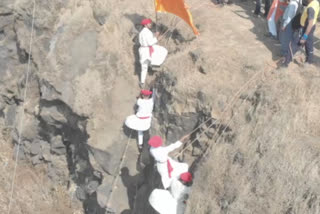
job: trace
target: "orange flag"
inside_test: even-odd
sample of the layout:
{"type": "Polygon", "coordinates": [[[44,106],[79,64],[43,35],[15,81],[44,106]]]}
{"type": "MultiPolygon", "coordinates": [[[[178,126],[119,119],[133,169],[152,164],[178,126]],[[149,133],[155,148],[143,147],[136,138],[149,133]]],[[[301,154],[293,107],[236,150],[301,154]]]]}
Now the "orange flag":
{"type": "Polygon", "coordinates": [[[185,4],[184,0],[155,0],[155,6],[156,12],[166,12],[174,14],[178,16],[188,23],[191,27],[192,28],[195,35],[200,35],[200,34],[197,29],[194,25],[193,23],[192,16],[187,5],[185,4]]]}

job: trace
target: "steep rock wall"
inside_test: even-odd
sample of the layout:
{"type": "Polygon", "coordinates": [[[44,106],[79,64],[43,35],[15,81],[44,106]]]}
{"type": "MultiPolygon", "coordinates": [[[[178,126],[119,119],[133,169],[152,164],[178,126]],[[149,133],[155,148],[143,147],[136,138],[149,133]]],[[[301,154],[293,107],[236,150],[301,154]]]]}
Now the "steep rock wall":
{"type": "MultiPolygon", "coordinates": [[[[149,135],[162,135],[168,144],[175,141],[208,119],[212,118],[192,135],[191,139],[195,141],[180,158],[190,164],[196,176],[192,194],[188,203],[188,213],[315,213],[319,211],[318,169],[319,107],[319,90],[318,77],[312,70],[296,67],[290,72],[274,72],[271,65],[260,58],[271,58],[271,54],[259,43],[252,45],[256,35],[248,32],[253,23],[233,16],[243,9],[237,6],[229,10],[216,10],[214,15],[210,10],[194,10],[195,17],[212,17],[207,19],[195,20],[202,34],[196,40],[189,29],[169,17],[161,16],[158,22],[176,24],[173,26],[160,25],[159,29],[164,32],[168,29],[167,36],[160,42],[168,48],[170,54],[160,72],[153,72],[154,84],[158,91],[153,122],[149,135]],[[265,70],[269,76],[259,75],[263,81],[254,82],[237,96],[239,89],[255,75],[265,70]],[[229,106],[235,97],[236,104],[229,106]],[[221,16],[229,22],[221,22],[221,16]],[[217,33],[217,29],[228,29],[217,33]]],[[[83,203],[84,213],[115,213],[106,203],[127,139],[123,123],[125,117],[133,112],[133,106],[138,90],[138,77],[134,75],[139,71],[136,36],[140,27],[137,23],[145,16],[153,16],[152,3],[146,5],[144,1],[102,1],[98,0],[36,1],[35,33],[31,56],[31,70],[27,96],[23,97],[28,59],[33,5],[28,1],[5,1],[0,2],[0,69],[1,79],[0,116],[2,129],[11,132],[13,146],[17,148],[21,119],[24,112],[19,158],[34,165],[45,165],[52,182],[62,184],[83,203]]],[[[146,201],[153,188],[161,185],[146,146],[138,160],[139,174],[134,175],[135,185],[128,187],[129,203],[134,209],[124,211],[122,207],[116,207],[121,213],[155,213],[146,201]]],[[[130,175],[122,168],[123,186],[130,175]]],[[[208,1],[203,4],[208,7],[212,2],[208,1]]]]}

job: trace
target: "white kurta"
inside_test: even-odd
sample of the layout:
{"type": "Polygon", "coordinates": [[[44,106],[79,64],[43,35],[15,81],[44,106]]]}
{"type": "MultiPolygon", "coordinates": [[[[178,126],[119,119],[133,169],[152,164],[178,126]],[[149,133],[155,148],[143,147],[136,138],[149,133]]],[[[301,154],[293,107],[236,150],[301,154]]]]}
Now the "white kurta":
{"type": "Polygon", "coordinates": [[[166,57],[168,52],[164,47],[155,44],[159,41],[157,39],[150,30],[146,27],[144,27],[142,31],[139,34],[139,40],[140,46],[139,50],[140,62],[142,64],[146,62],[148,60],[151,64],[152,65],[160,66],[164,61],[166,57]],[[154,50],[154,51],[151,56],[149,47],[152,46],[154,50]]]}
{"type": "Polygon", "coordinates": [[[186,205],[185,201],[188,199],[191,189],[191,188],[186,186],[181,182],[177,179],[173,179],[171,184],[170,189],[171,194],[173,197],[177,202],[177,208],[176,213],[179,214],[183,214],[185,210],[186,206],[186,205]]]}
{"type": "Polygon", "coordinates": [[[157,169],[159,173],[161,176],[161,180],[163,185],[165,189],[169,187],[171,183],[172,179],[177,178],[183,173],[188,171],[188,164],[178,162],[172,159],[168,156],[169,153],[178,148],[182,145],[182,142],[178,141],[166,147],[161,147],[155,148],[151,147],[150,150],[151,155],[152,155],[157,163],[157,169]],[[171,179],[169,176],[167,161],[168,160],[169,160],[173,169],[171,173],[171,179]]]}
{"type": "Polygon", "coordinates": [[[149,202],[150,204],[155,210],[161,214],[176,214],[177,206],[177,202],[172,196],[169,191],[165,190],[158,189],[154,189],[150,195],[149,198],[149,202]]]}
{"type": "Polygon", "coordinates": [[[145,131],[149,129],[151,125],[152,114],[154,103],[154,98],[147,99],[143,99],[139,98],[137,101],[138,109],[137,113],[134,115],[129,116],[127,117],[125,122],[126,126],[132,129],[139,131],[145,131]],[[148,117],[149,118],[144,118],[144,117],[148,117]],[[143,118],[145,119],[140,119],[143,118]]]}

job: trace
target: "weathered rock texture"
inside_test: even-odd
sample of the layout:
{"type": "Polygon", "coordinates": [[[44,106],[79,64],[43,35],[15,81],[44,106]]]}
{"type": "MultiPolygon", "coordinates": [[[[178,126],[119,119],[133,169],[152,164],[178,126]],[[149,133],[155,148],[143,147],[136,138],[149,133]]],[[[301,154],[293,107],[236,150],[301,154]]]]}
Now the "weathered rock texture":
{"type": "Polygon", "coordinates": [[[315,107],[320,100],[314,95],[319,92],[317,80],[302,75],[298,77],[292,77],[279,75],[270,83],[261,84],[257,89],[243,95],[241,99],[248,97],[243,105],[239,107],[231,123],[235,136],[230,143],[222,140],[212,142],[212,146],[206,161],[201,164],[196,173],[196,180],[187,213],[310,213],[318,213],[320,208],[318,200],[319,194],[319,126],[316,118],[320,116],[319,110],[315,107]]]}
{"type": "MultiPolygon", "coordinates": [[[[49,178],[42,187],[34,189],[42,198],[25,198],[30,192],[18,188],[13,196],[17,199],[12,213],[85,213],[89,214],[112,213],[149,214],[156,213],[146,201],[153,188],[162,186],[146,145],[139,156],[135,143],[136,133],[126,129],[122,124],[126,117],[134,112],[135,97],[139,94],[138,79],[139,69],[137,35],[141,27],[138,23],[145,17],[154,17],[153,1],[78,0],[36,1],[32,53],[29,49],[32,21],[33,2],[25,0],[1,0],[0,5],[0,109],[1,144],[0,158],[4,173],[0,189],[4,193],[0,198],[0,212],[7,212],[12,174],[14,162],[8,151],[15,156],[20,141],[18,172],[34,167],[38,175],[49,178]],[[32,202],[36,200],[49,204],[53,201],[51,209],[32,202]],[[65,201],[62,206],[53,208],[57,202],[65,201]],[[127,154],[123,154],[127,141],[129,146],[127,154]],[[30,58],[30,72],[27,77],[28,59],[30,58]],[[80,210],[75,198],[82,202],[80,210]],[[119,169],[119,164],[123,159],[123,166],[119,169]],[[115,180],[120,171],[119,179],[115,180]]],[[[211,1],[191,0],[191,6],[195,21],[202,34],[196,39],[186,24],[170,15],[159,15],[158,29],[166,34],[160,43],[168,48],[169,55],[164,65],[157,71],[152,69],[148,78],[149,85],[157,88],[157,92],[152,128],[145,135],[145,142],[150,135],[162,135],[168,145],[207,121],[191,135],[192,145],[184,145],[185,153],[178,158],[188,162],[195,175],[194,185],[186,213],[278,213],[295,214],[320,212],[319,169],[320,110],[319,59],[319,49],[315,50],[315,66],[290,65],[289,69],[276,71],[272,58],[276,58],[278,48],[273,41],[264,38],[264,20],[250,18],[251,3],[243,3],[224,9],[216,8],[211,1]]],[[[17,174],[16,183],[23,185],[27,183],[23,173],[17,174]]],[[[315,35],[319,39],[319,29],[315,35]]]]}

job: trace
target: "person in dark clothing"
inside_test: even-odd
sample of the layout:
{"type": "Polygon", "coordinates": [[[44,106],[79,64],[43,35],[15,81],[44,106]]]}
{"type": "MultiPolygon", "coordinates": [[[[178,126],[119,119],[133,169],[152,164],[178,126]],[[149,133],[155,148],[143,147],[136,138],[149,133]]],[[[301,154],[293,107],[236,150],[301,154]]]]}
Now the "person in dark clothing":
{"type": "Polygon", "coordinates": [[[314,34],[313,36],[316,26],[317,19],[319,12],[319,4],[318,0],[308,0],[308,5],[301,15],[300,24],[302,26],[301,31],[303,33],[297,35],[291,43],[290,47],[289,45],[289,50],[287,54],[284,62],[282,65],[283,67],[287,67],[290,62],[291,62],[294,55],[298,50],[300,46],[305,46],[306,56],[306,62],[311,64],[312,62],[313,64],[313,40],[314,34]]]}
{"type": "MultiPolygon", "coordinates": [[[[256,15],[260,15],[261,11],[262,0],[256,0],[256,7],[254,13],[256,15]]],[[[265,0],[265,9],[264,16],[267,17],[267,15],[268,15],[272,0],[265,0]]]]}
{"type": "Polygon", "coordinates": [[[286,0],[287,2],[289,1],[289,5],[286,8],[281,20],[282,20],[281,23],[280,33],[279,37],[281,45],[281,55],[285,57],[288,52],[290,43],[294,38],[294,31],[292,23],[292,21],[296,15],[296,13],[299,7],[299,0],[290,0],[286,0]]]}

